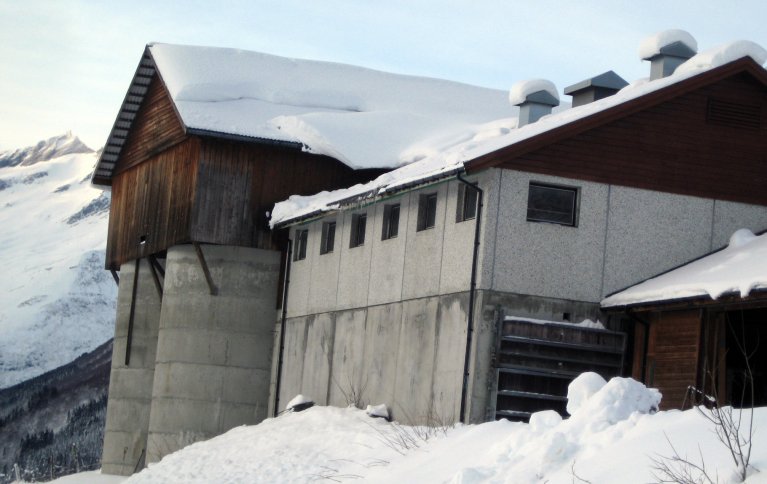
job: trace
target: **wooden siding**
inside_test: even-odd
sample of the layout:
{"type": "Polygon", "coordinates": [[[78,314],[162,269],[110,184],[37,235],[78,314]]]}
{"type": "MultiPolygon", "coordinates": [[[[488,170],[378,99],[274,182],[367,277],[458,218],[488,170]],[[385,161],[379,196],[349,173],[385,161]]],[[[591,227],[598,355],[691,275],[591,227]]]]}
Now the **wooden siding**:
{"type": "Polygon", "coordinates": [[[475,166],[497,166],[530,172],[688,195],[767,205],[767,121],[767,90],[762,82],[745,71],[682,94],[648,108],[549,143],[541,139],[541,147],[516,155],[520,148],[513,146],[492,154],[477,162],[475,166]],[[744,127],[737,119],[732,126],[723,126],[721,120],[707,121],[709,101],[722,101],[756,107],[761,115],[761,125],[758,129],[744,127]]]}
{"type": "Polygon", "coordinates": [[[117,270],[122,263],[164,250],[173,245],[190,241],[191,214],[197,177],[199,140],[191,138],[117,175],[113,179],[106,261],[107,268],[117,270]],[[145,237],[145,242],[141,245],[141,237],[145,237]]]}
{"type": "Polygon", "coordinates": [[[202,138],[198,185],[192,223],[192,239],[198,242],[257,247],[268,249],[278,248],[268,227],[267,211],[271,211],[275,203],[295,194],[307,195],[330,189],[343,187],[368,180],[380,172],[356,171],[329,157],[306,154],[297,150],[264,144],[247,143],[211,138],[202,138]]]}
{"type": "Polygon", "coordinates": [[[647,351],[646,385],[659,389],[663,396],[661,409],[681,408],[684,403],[688,386],[698,386],[699,382],[698,374],[701,338],[701,310],[691,310],[652,314],[650,321],[650,332],[647,351]]]}
{"type": "Polygon", "coordinates": [[[147,92],[134,120],[124,146],[117,161],[114,174],[118,174],[151,158],[160,152],[183,140],[185,135],[184,128],[179,119],[167,90],[159,77],[155,74],[150,83],[147,92]]]}

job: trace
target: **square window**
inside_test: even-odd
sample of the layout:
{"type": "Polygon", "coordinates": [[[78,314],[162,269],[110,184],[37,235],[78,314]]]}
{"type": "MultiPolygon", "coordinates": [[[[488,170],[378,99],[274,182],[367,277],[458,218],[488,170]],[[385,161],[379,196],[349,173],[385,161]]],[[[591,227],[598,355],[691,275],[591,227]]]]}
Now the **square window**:
{"type": "Polygon", "coordinates": [[[476,217],[479,192],[462,183],[458,187],[458,194],[456,210],[456,222],[460,222],[472,219],[476,217]]]}
{"type": "Polygon", "coordinates": [[[528,221],[551,223],[572,226],[577,226],[577,211],[578,189],[574,187],[569,187],[539,184],[531,182],[529,186],[527,217],[528,221]]]}
{"type": "Polygon", "coordinates": [[[306,252],[308,240],[308,229],[304,229],[302,230],[296,230],[295,234],[294,261],[302,260],[306,258],[306,252]]]}
{"type": "Polygon", "coordinates": [[[437,201],[437,193],[432,193],[430,194],[423,194],[419,196],[418,216],[417,223],[417,231],[426,230],[435,226],[437,201]]]}
{"type": "Polygon", "coordinates": [[[336,227],[336,222],[334,221],[332,222],[327,222],[323,223],[322,228],[322,237],[321,241],[320,254],[324,254],[332,252],[334,248],[334,244],[336,227]]]}
{"type": "Polygon", "coordinates": [[[397,237],[400,211],[400,204],[389,204],[384,206],[382,233],[382,240],[385,240],[397,237]]]}
{"type": "Polygon", "coordinates": [[[352,220],[350,242],[350,248],[358,247],[363,245],[365,240],[366,220],[366,214],[364,213],[352,215],[352,220]]]}

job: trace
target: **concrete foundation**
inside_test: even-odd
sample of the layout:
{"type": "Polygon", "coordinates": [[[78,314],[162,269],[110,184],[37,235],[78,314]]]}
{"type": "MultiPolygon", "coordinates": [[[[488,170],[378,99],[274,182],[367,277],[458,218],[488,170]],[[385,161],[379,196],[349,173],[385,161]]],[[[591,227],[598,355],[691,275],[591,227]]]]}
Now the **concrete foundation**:
{"type": "Polygon", "coordinates": [[[111,373],[102,459],[102,471],[108,474],[129,475],[144,466],[150,413],[157,341],[162,299],[154,283],[148,262],[142,259],[139,266],[130,348],[128,348],[128,331],[136,265],[135,261],[128,262],[121,267],[111,373]],[[131,353],[129,364],[125,364],[127,350],[131,353]]]}
{"type": "Polygon", "coordinates": [[[154,281],[147,260],[140,261],[134,308],[129,365],[125,363],[136,262],[132,261],[122,266],[102,465],[104,473],[128,475],[186,445],[218,435],[237,425],[258,423],[267,416],[274,342],[273,327],[276,316],[275,306],[279,275],[280,256],[278,252],[227,246],[201,246],[217,294],[213,296],[193,246],[173,246],[167,253],[162,295],[154,281]]]}
{"type": "Polygon", "coordinates": [[[279,253],[257,249],[223,246],[201,246],[218,295],[212,295],[199,260],[192,246],[175,246],[168,250],[164,295],[159,327],[148,436],[147,461],[151,463],[191,443],[218,435],[237,425],[258,423],[267,416],[272,354],[274,340],[272,332],[276,316],[275,305],[279,274],[279,253]]]}

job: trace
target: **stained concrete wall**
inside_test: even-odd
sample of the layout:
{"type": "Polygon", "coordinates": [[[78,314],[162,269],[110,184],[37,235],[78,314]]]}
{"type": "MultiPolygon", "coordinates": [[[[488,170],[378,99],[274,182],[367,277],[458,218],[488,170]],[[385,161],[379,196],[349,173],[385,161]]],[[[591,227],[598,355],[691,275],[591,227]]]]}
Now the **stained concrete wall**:
{"type": "Polygon", "coordinates": [[[102,460],[102,470],[109,474],[128,475],[143,467],[149,424],[157,339],[162,301],[152,278],[148,261],[142,260],[139,267],[135,309],[131,339],[129,365],[125,364],[131,303],[136,263],[132,261],[121,265],[114,340],[102,460]]]}
{"type": "Polygon", "coordinates": [[[280,260],[277,252],[237,247],[204,245],[202,249],[218,294],[211,295],[200,263],[192,246],[175,246],[168,250],[163,303],[160,317],[147,446],[147,462],[156,462],[165,455],[193,442],[210,438],[238,425],[255,424],[267,416],[273,342],[273,327],[276,316],[275,304],[280,260]]]}
{"type": "Polygon", "coordinates": [[[460,402],[466,330],[468,294],[464,293],[412,299],[407,301],[291,318],[286,323],[286,347],[280,396],[280,411],[293,396],[300,393],[310,397],[317,403],[339,406],[386,403],[400,422],[426,423],[435,419],[457,420],[460,402]]]}

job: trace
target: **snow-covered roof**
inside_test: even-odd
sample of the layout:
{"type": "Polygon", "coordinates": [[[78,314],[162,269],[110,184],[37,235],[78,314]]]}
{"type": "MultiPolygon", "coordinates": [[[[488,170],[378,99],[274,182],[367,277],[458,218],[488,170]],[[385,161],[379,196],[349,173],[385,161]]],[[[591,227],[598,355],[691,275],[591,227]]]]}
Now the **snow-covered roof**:
{"type": "Polygon", "coordinates": [[[708,297],[715,300],[725,294],[736,294],[742,297],[748,296],[754,289],[767,289],[767,233],[757,236],[747,229],[740,229],[733,234],[726,248],[666,273],[645,281],[608,297],[601,302],[602,308],[630,306],[639,304],[699,297],[708,297]]]}
{"type": "Polygon", "coordinates": [[[767,61],[767,51],[751,41],[737,41],[697,54],[680,66],[671,76],[651,81],[644,79],[631,84],[612,96],[581,106],[560,111],[517,129],[516,119],[503,119],[465,127],[462,136],[452,136],[448,133],[422,142],[418,161],[387,173],[366,184],[310,196],[292,196],[287,200],[275,205],[270,222],[272,226],[283,225],[323,212],[338,209],[347,200],[354,197],[366,197],[371,198],[395,191],[411,185],[462,171],[470,161],[613,108],[676,84],[744,57],[749,57],[761,66],[767,61]]]}
{"type": "Polygon", "coordinates": [[[393,74],[342,64],[285,58],[261,53],[232,49],[155,43],[147,46],[147,52],[169,92],[181,120],[188,132],[219,134],[289,143],[311,153],[331,156],[355,169],[374,168],[395,168],[428,155],[421,145],[435,136],[461,137],[466,126],[512,116],[518,111],[506,100],[507,92],[444,80],[393,74]]]}

